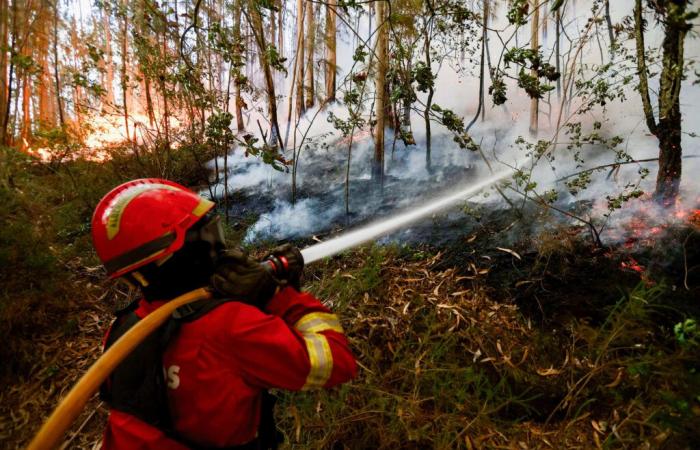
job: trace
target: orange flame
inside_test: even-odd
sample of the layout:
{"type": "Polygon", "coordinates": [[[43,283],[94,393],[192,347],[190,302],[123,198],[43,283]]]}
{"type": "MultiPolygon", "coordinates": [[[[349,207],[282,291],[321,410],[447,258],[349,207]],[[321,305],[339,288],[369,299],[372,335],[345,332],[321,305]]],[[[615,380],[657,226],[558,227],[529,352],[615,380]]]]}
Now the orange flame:
{"type": "MultiPolygon", "coordinates": [[[[125,122],[122,116],[110,115],[97,115],[84,118],[78,133],[83,134],[80,147],[66,155],[64,149],[58,150],[47,147],[30,147],[25,140],[24,147],[27,153],[43,162],[49,162],[61,158],[68,160],[83,159],[95,162],[102,162],[112,159],[111,149],[129,144],[129,138],[138,144],[146,143],[151,137],[158,134],[158,130],[148,127],[149,119],[146,115],[137,113],[129,116],[129,137],[127,137],[125,122]]],[[[180,119],[170,116],[170,130],[177,130],[180,126],[180,119]]]]}

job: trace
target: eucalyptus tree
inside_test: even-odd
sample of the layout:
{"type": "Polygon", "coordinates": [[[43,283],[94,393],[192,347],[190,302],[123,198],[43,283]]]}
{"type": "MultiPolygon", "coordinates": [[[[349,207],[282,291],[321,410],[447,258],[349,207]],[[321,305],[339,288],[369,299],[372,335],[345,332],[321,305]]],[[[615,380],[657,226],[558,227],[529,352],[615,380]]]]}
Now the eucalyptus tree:
{"type": "Polygon", "coordinates": [[[647,66],[647,50],[645,44],[646,21],[644,17],[644,8],[641,0],[635,0],[634,13],[634,31],[636,46],[636,57],[639,81],[638,90],[641,96],[644,116],[648,129],[659,140],[659,165],[654,196],[663,205],[673,205],[678,195],[682,169],[682,118],[680,104],[681,91],[687,65],[684,58],[685,40],[692,28],[692,20],[698,17],[698,10],[692,8],[692,2],[685,0],[658,0],[648,3],[656,20],[663,25],[663,33],[661,71],[659,75],[658,106],[657,116],[655,116],[650,94],[649,81],[649,70],[647,66]]]}

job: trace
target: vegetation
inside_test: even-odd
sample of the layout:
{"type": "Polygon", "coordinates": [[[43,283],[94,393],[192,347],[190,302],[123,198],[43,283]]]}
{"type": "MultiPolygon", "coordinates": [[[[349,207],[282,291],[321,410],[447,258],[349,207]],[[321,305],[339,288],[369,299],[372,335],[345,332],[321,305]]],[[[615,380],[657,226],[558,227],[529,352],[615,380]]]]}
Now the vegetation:
{"type": "MultiPolygon", "coordinates": [[[[95,359],[113,306],[134,298],[136,291],[106,279],[90,241],[90,218],[97,201],[116,184],[139,177],[161,177],[182,183],[217,201],[229,241],[263,253],[275,240],[244,242],[247,232],[272,205],[262,191],[290,209],[292,220],[304,220],[298,205],[318,194],[311,184],[343,197],[324,197],[309,221],[337,208],[344,212],[319,233],[297,238],[299,247],[372,218],[401,203],[409,185],[424,187],[427,194],[512,164],[513,177],[460,209],[456,227],[440,215],[431,217],[419,244],[363,246],[307,267],[305,287],[338,311],[361,367],[359,379],[330,392],[279,393],[278,419],[289,448],[692,448],[700,440],[699,211],[696,180],[686,175],[697,144],[694,104],[698,83],[694,47],[699,5],[690,1],[655,1],[495,0],[295,0],[0,0],[0,341],[0,447],[22,447],[62,394],[95,359]],[[231,178],[247,168],[233,165],[240,157],[283,175],[264,185],[239,186],[231,178]],[[395,158],[411,161],[399,175],[386,169],[395,158]],[[621,126],[627,117],[645,124],[646,131],[621,126]],[[436,237],[442,227],[454,226],[449,241],[436,237]],[[447,145],[460,149],[466,158],[451,158],[447,145]],[[371,201],[380,208],[365,213],[371,201]]],[[[107,409],[94,398],[68,437],[68,447],[91,448],[99,439],[107,409]]]]}
{"type": "MultiPolygon", "coordinates": [[[[412,250],[368,248],[330,261],[312,271],[310,289],[330,302],[340,314],[362,367],[358,381],[332,392],[283,394],[282,425],[292,448],[497,448],[501,447],[610,448],[640,447],[689,448],[696,441],[700,415],[698,366],[694,322],[686,320],[670,327],[678,313],[670,288],[662,283],[623,280],[608,302],[592,298],[586,306],[600,308],[600,317],[572,315],[567,311],[548,311],[558,317],[541,321],[514,303],[495,301],[490,293],[495,287],[487,275],[466,277],[458,268],[439,269],[443,255],[416,254],[412,250]]],[[[592,268],[573,259],[566,270],[586,269],[588,276],[596,277],[592,268]]],[[[553,286],[559,296],[571,295],[565,283],[553,286]]],[[[598,271],[610,270],[615,262],[602,260],[598,271]]],[[[514,277],[512,284],[524,281],[514,277]]]]}

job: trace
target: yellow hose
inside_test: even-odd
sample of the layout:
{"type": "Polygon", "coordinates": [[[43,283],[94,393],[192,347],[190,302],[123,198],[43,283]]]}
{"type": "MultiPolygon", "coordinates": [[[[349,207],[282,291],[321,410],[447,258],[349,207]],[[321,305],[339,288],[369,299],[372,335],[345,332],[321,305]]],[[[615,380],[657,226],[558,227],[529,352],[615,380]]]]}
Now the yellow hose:
{"type": "Polygon", "coordinates": [[[201,288],[182,295],[163,305],[148,315],[131,328],[106,351],[90,368],[82,377],[61,402],[41,428],[27,448],[29,450],[42,450],[55,448],[61,438],[78,416],[87,402],[103,382],[111,373],[146,337],[157,329],[180,306],[200,300],[211,297],[211,291],[201,288]]]}

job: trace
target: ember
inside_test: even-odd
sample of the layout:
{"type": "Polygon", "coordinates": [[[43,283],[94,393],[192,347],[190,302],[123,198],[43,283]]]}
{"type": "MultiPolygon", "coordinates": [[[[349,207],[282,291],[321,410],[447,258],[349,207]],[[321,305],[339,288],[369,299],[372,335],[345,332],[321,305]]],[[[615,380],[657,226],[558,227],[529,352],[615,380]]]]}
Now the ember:
{"type": "Polygon", "coordinates": [[[622,269],[625,269],[633,271],[638,273],[643,274],[645,270],[644,266],[643,266],[636,261],[633,257],[629,257],[627,261],[622,261],[620,265],[622,269]]]}

